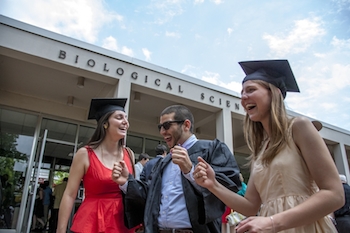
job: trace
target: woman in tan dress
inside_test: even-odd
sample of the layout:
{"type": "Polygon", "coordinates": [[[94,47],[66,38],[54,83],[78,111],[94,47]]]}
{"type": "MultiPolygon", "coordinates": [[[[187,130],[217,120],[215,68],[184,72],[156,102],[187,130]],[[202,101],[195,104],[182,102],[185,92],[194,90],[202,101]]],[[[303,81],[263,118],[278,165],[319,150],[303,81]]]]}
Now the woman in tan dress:
{"type": "Polygon", "coordinates": [[[344,205],[344,198],[337,170],[333,160],[323,140],[311,122],[305,117],[288,118],[284,104],[284,100],[287,92],[300,92],[287,60],[268,60],[266,61],[253,61],[240,63],[247,76],[243,80],[241,103],[246,112],[244,127],[245,139],[252,153],[250,158],[251,172],[246,193],[244,197],[238,195],[225,188],[215,180],[215,175],[211,167],[202,159],[198,159],[199,163],[194,172],[198,184],[208,189],[224,202],[228,206],[246,216],[250,216],[239,224],[236,229],[237,233],[250,232],[263,232],[306,233],[337,232],[331,220],[327,215],[344,205]]]}

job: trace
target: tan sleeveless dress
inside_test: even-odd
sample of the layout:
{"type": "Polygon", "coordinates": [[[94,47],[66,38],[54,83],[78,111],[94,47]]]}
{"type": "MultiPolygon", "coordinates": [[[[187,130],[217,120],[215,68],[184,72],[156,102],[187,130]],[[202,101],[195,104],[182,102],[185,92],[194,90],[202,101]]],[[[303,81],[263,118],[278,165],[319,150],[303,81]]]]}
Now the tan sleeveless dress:
{"type": "MultiPolygon", "coordinates": [[[[259,215],[262,216],[270,216],[282,212],[300,204],[310,197],[313,194],[319,190],[311,175],[303,158],[292,137],[290,137],[290,142],[273,160],[271,164],[267,167],[263,167],[261,163],[260,156],[265,150],[268,144],[268,140],[264,143],[263,148],[253,166],[255,186],[260,195],[262,202],[261,209],[259,215]]],[[[280,232],[287,233],[334,233],[338,232],[329,218],[326,216],[311,224],[300,227],[287,230],[280,232]]]]}

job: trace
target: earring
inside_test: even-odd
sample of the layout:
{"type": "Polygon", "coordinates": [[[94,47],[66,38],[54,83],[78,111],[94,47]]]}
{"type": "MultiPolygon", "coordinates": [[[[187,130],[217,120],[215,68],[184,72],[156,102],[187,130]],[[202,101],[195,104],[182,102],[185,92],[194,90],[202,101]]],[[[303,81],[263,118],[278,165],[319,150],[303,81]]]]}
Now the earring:
{"type": "Polygon", "coordinates": [[[109,127],[107,126],[109,125],[105,124],[103,125],[104,129],[107,129],[109,127]]]}

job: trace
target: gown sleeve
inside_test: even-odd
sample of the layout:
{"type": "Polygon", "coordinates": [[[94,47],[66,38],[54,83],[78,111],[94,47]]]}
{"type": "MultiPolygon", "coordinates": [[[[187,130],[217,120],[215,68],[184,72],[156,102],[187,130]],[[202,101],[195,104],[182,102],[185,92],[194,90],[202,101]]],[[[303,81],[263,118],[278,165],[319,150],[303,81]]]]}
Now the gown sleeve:
{"type": "MultiPolygon", "coordinates": [[[[202,156],[212,167],[215,172],[216,179],[224,186],[234,192],[238,192],[241,188],[241,182],[239,176],[240,170],[234,156],[227,146],[227,145],[223,143],[216,139],[213,142],[213,144],[202,156]]],[[[222,217],[226,207],[225,204],[207,189],[205,188],[201,188],[200,200],[202,198],[203,206],[203,211],[199,213],[199,223],[206,224],[215,220],[222,217]]]]}

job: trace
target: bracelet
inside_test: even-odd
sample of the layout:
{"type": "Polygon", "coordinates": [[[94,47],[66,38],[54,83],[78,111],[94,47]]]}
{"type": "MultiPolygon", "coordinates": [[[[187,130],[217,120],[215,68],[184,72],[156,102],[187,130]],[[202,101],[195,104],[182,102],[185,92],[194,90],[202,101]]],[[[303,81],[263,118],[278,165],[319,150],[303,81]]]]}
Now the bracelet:
{"type": "Polygon", "coordinates": [[[272,223],[273,231],[271,232],[275,233],[275,228],[274,223],[273,216],[270,216],[270,219],[272,223]]]}

